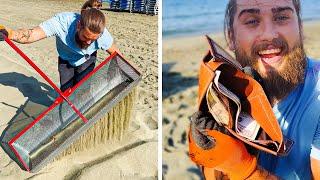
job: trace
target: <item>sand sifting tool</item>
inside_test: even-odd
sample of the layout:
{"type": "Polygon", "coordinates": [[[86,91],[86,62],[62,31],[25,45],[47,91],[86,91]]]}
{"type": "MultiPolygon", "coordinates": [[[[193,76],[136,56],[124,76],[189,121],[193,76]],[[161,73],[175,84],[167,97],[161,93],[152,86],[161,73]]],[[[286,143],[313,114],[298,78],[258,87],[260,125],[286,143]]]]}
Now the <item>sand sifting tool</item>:
{"type": "MultiPolygon", "coordinates": [[[[117,52],[113,53],[98,65],[92,72],[87,75],[78,83],[73,87],[63,92],[59,89],[47,75],[25,54],[10,40],[3,35],[5,42],[25,60],[56,92],[59,96],[53,102],[50,106],[44,108],[42,107],[43,111],[39,112],[34,116],[24,117],[17,116],[17,119],[9,123],[7,127],[2,133],[1,138],[1,145],[4,150],[21,168],[30,172],[37,172],[60,153],[68,147],[91,127],[116,105],[120,101],[129,94],[129,93],[138,83],[141,79],[141,74],[126,60],[117,52]]],[[[30,104],[29,108],[40,109],[37,104],[30,104]]]]}

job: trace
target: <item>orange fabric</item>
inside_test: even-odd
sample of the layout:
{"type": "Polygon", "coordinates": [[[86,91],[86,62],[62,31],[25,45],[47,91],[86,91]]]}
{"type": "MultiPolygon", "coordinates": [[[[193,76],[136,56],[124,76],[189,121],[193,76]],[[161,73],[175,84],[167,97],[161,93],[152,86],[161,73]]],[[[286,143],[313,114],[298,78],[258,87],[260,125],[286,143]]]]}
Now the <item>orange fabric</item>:
{"type": "Polygon", "coordinates": [[[320,160],[314,159],[316,158],[311,158],[311,168],[313,176],[313,177],[315,180],[319,180],[320,178],[320,160]]]}
{"type": "MultiPolygon", "coordinates": [[[[278,180],[279,178],[275,177],[277,176],[271,174],[267,171],[263,169],[258,167],[250,176],[245,179],[250,180],[278,180]]],[[[203,168],[203,174],[205,178],[205,180],[228,180],[231,179],[227,176],[229,175],[224,175],[224,174],[218,171],[213,168],[203,168]]]]}
{"type": "MultiPolygon", "coordinates": [[[[223,85],[229,89],[238,96],[241,100],[242,111],[249,113],[260,125],[263,130],[269,136],[271,140],[278,142],[284,150],[283,142],[283,138],[281,130],[277,120],[272,110],[272,108],[260,84],[250,76],[242,72],[236,64],[233,59],[228,60],[220,55],[214,54],[216,50],[214,46],[214,42],[209,38],[210,49],[204,58],[200,65],[199,77],[198,100],[198,109],[201,111],[208,111],[205,99],[206,93],[209,86],[214,79],[216,70],[220,70],[222,72],[219,79],[223,85]]],[[[191,132],[189,134],[189,154],[191,159],[197,164],[203,166],[203,172],[206,179],[214,179],[215,175],[214,170],[218,170],[227,174],[232,179],[244,179],[249,177],[257,168],[257,162],[256,158],[248,153],[244,144],[244,142],[258,149],[277,155],[278,153],[260,145],[249,141],[237,134],[233,129],[233,123],[229,123],[227,128],[229,132],[236,137],[232,137],[215,130],[207,130],[207,135],[212,137],[215,141],[215,147],[209,150],[205,150],[197,146],[192,137],[191,132]]],[[[229,121],[233,121],[232,116],[229,121]]]]}
{"type": "Polygon", "coordinates": [[[215,171],[217,171],[213,168],[208,168],[204,167],[203,174],[205,178],[205,180],[216,180],[216,176],[215,171]]]}
{"type": "MultiPolygon", "coordinates": [[[[205,99],[206,92],[210,84],[214,78],[214,71],[210,67],[209,68],[203,60],[200,65],[198,88],[198,108],[200,108],[201,104],[203,99],[205,99]]],[[[206,57],[213,57],[210,55],[210,51],[209,51],[206,57]]],[[[223,64],[221,61],[218,65],[223,64]]]]}
{"type": "MultiPolygon", "coordinates": [[[[206,105],[205,100],[206,93],[208,88],[210,84],[213,80],[215,76],[214,71],[219,70],[223,72],[220,78],[223,83],[221,83],[241,98],[242,106],[242,111],[249,113],[260,125],[263,130],[264,130],[271,140],[278,142],[281,148],[277,151],[272,151],[260,145],[255,144],[238,135],[233,131],[233,127],[228,127],[229,131],[242,141],[254,147],[272,154],[277,155],[285,152],[285,147],[283,144],[283,136],[280,127],[276,118],[272,110],[272,108],[260,84],[254,79],[250,76],[241,71],[228,62],[236,61],[232,59],[227,62],[223,59],[215,58],[213,54],[215,51],[211,45],[210,49],[204,58],[200,65],[199,77],[198,98],[198,109],[202,111],[206,105]]],[[[208,37],[209,44],[215,43],[208,37]]],[[[230,126],[234,123],[229,123],[230,126]]],[[[231,118],[230,121],[234,121],[231,118]]]]}
{"type": "Polygon", "coordinates": [[[212,60],[206,63],[202,62],[200,69],[199,80],[199,98],[198,100],[199,104],[203,102],[207,90],[210,84],[214,78],[214,70],[221,69],[224,73],[226,78],[225,81],[226,83],[224,85],[231,89],[235,93],[239,96],[244,97],[243,102],[243,110],[250,113],[253,118],[258,121],[261,126],[271,138],[271,139],[282,143],[282,139],[283,139],[280,127],[274,114],[271,106],[262,88],[259,83],[252,78],[241,71],[225,63],[212,60]]]}
{"type": "Polygon", "coordinates": [[[256,158],[248,153],[243,143],[242,142],[222,133],[215,130],[207,130],[207,135],[213,137],[215,140],[215,147],[208,150],[204,150],[196,145],[190,133],[189,134],[189,154],[192,160],[197,164],[205,167],[206,168],[213,168],[220,171],[227,173],[231,179],[244,179],[248,177],[256,168],[257,163],[256,158]]]}

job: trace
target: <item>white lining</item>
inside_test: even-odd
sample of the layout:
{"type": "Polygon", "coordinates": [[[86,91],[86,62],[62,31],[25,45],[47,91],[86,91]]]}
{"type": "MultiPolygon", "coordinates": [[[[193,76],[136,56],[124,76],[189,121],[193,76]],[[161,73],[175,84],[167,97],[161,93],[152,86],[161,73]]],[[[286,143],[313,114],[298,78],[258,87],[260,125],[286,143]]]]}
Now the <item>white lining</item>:
{"type": "Polygon", "coordinates": [[[315,159],[320,160],[320,149],[317,148],[312,145],[311,147],[311,151],[310,156],[311,157],[315,159]]]}

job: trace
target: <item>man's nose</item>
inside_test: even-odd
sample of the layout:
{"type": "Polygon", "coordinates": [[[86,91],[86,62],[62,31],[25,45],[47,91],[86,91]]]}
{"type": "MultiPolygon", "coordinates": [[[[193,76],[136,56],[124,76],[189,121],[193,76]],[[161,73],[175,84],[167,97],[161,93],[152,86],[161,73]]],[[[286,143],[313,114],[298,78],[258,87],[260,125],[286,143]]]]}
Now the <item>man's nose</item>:
{"type": "Polygon", "coordinates": [[[273,39],[278,37],[278,33],[276,29],[276,28],[272,22],[267,21],[267,22],[264,23],[262,27],[262,30],[260,38],[261,41],[272,41],[273,39]]]}

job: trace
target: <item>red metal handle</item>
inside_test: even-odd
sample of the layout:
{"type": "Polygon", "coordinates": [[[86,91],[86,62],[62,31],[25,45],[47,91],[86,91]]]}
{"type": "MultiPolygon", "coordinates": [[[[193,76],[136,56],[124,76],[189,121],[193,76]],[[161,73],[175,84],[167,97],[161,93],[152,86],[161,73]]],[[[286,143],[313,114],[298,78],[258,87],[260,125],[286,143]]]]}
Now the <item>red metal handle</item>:
{"type": "Polygon", "coordinates": [[[88,121],[79,110],[75,107],[73,103],[69,101],[65,95],[62,92],[53,82],[38,66],[37,68],[37,65],[33,63],[33,61],[24,53],[8,38],[2,33],[0,33],[4,38],[4,39],[9,45],[10,46],[25,60],[26,60],[29,65],[30,65],[44,78],[54,89],[69,105],[80,117],[85,123],[88,122],[88,121]]]}

